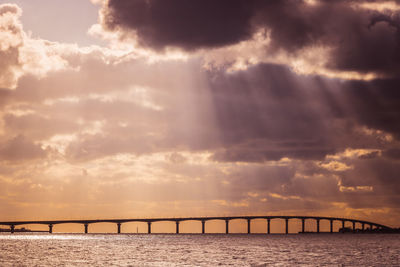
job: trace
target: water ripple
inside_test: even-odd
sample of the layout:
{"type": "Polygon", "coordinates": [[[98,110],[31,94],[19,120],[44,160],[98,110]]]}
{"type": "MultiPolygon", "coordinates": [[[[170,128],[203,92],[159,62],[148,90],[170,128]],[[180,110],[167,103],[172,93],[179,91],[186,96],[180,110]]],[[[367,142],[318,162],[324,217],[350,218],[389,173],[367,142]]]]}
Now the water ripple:
{"type": "Polygon", "coordinates": [[[290,265],[303,266],[400,266],[400,246],[399,235],[342,235],[338,234],[328,235],[323,234],[317,235],[216,235],[145,235],[127,234],[117,235],[83,234],[0,234],[0,266],[260,266],[286,266],[290,265]]]}

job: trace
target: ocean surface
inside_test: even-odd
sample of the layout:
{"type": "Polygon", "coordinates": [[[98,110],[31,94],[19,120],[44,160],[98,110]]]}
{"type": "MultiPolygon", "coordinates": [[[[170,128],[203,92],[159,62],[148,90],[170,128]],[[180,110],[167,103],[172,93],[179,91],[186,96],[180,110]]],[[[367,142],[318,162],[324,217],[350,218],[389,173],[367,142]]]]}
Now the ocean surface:
{"type": "Polygon", "coordinates": [[[0,266],[400,266],[400,234],[344,234],[254,235],[237,234],[233,235],[215,234],[202,235],[198,234],[154,234],[150,235],[142,234],[44,234],[21,233],[12,234],[4,233],[0,235],[0,266]]]}

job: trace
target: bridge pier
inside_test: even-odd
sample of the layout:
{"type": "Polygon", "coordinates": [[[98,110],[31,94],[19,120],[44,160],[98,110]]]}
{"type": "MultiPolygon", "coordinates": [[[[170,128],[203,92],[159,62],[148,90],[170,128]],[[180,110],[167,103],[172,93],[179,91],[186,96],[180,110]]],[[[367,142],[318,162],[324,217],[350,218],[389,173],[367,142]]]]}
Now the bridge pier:
{"type": "Polygon", "coordinates": [[[270,234],[270,224],[271,220],[269,217],[267,220],[267,234],[270,234]]]}
{"type": "Polygon", "coordinates": [[[317,233],[320,233],[320,219],[316,219],[317,227],[317,233]]]}
{"type": "Polygon", "coordinates": [[[121,232],[121,223],[117,223],[117,233],[120,234],[121,232]]]}
{"type": "Polygon", "coordinates": [[[48,225],[49,229],[49,233],[53,233],[53,224],[50,224],[48,225]]]}
{"type": "Polygon", "coordinates": [[[226,227],[225,231],[226,229],[225,233],[228,234],[229,234],[229,220],[227,218],[225,221],[226,227]]]}
{"type": "Polygon", "coordinates": [[[305,231],[305,219],[303,218],[301,219],[302,225],[302,231],[300,232],[304,233],[305,231]]]}
{"type": "Polygon", "coordinates": [[[352,223],[352,229],[354,233],[356,230],[356,224],[354,220],[352,223]]]}
{"type": "Polygon", "coordinates": [[[89,233],[88,232],[88,226],[90,226],[86,223],[84,224],[85,234],[89,233]]]}
{"type": "Polygon", "coordinates": [[[247,219],[247,234],[251,234],[251,219],[247,219]]]}
{"type": "Polygon", "coordinates": [[[365,223],[362,223],[362,231],[365,231],[365,223]]]}
{"type": "Polygon", "coordinates": [[[330,233],[333,233],[333,221],[334,220],[330,219],[330,233]]]}
{"type": "Polygon", "coordinates": [[[178,221],[176,221],[176,234],[179,234],[179,226],[180,222],[178,221]]]}
{"type": "Polygon", "coordinates": [[[345,220],[342,220],[342,225],[343,233],[345,233],[344,228],[345,230],[345,220]]]}
{"type": "Polygon", "coordinates": [[[148,226],[148,234],[151,234],[151,226],[152,222],[148,221],[150,222],[147,222],[148,226]]]}
{"type": "Polygon", "coordinates": [[[288,234],[288,218],[285,218],[285,234],[288,234]]]}
{"type": "Polygon", "coordinates": [[[205,222],[207,221],[203,220],[201,221],[202,225],[202,234],[205,234],[205,222]]]}
{"type": "Polygon", "coordinates": [[[10,227],[10,232],[13,234],[15,231],[15,227],[16,226],[12,225],[10,227]]]}

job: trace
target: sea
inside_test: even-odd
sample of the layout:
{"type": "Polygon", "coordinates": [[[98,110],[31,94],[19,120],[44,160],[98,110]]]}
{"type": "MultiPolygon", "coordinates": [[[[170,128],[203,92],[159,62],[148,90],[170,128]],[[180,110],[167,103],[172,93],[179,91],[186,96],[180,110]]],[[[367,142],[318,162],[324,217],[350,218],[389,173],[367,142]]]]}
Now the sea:
{"type": "Polygon", "coordinates": [[[0,236],[0,266],[400,266],[400,234],[394,234],[277,234],[254,234],[250,235],[244,234],[178,234],[75,234],[17,233],[13,234],[3,233],[0,236]]]}

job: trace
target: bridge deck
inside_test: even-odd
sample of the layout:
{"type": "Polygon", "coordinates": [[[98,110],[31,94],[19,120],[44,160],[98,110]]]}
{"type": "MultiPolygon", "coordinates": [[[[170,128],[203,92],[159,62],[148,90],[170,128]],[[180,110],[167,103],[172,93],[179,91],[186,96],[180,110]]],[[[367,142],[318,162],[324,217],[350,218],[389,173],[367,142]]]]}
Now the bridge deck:
{"type": "Polygon", "coordinates": [[[315,220],[319,223],[320,220],[337,221],[345,222],[358,223],[377,227],[385,229],[391,229],[390,227],[380,224],[368,221],[360,220],[356,219],[335,217],[317,216],[283,216],[275,215],[273,216],[261,215],[259,216],[224,216],[202,217],[192,217],[170,218],[141,218],[119,219],[90,219],[68,220],[44,220],[14,221],[6,221],[0,222],[0,225],[15,226],[19,225],[38,224],[51,225],[71,223],[83,224],[104,223],[114,223],[118,224],[132,222],[146,222],[148,223],[164,221],[180,222],[185,221],[202,221],[219,220],[228,221],[240,219],[245,220],[264,219],[268,220],[277,219],[289,220],[293,219],[306,220],[315,220]]]}

